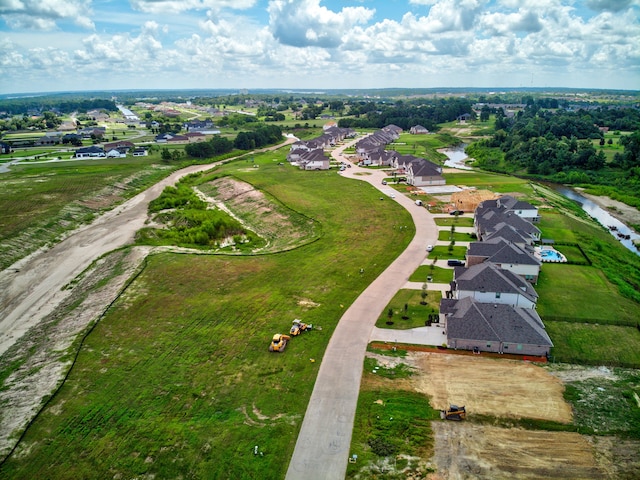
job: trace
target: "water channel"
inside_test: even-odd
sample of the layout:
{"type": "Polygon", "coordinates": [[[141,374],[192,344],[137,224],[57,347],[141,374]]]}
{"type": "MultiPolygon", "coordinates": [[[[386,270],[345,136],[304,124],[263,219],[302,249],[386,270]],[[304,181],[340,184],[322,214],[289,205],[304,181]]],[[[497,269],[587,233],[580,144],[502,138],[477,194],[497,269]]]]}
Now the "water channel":
{"type": "Polygon", "coordinates": [[[633,243],[634,240],[640,240],[640,234],[638,234],[625,224],[613,216],[594,202],[571,189],[560,185],[551,185],[552,189],[566,197],[579,203],[584,211],[606,228],[617,239],[627,248],[640,256],[640,251],[633,243]],[[620,235],[629,236],[629,238],[620,238],[620,235]]]}
{"type": "MultiPolygon", "coordinates": [[[[632,229],[594,202],[571,189],[560,185],[548,185],[555,191],[570,199],[574,200],[582,206],[583,210],[602,225],[609,230],[609,232],[627,248],[636,254],[640,255],[640,251],[633,243],[634,240],[640,240],[640,234],[636,233],[632,229]],[[628,234],[629,238],[620,238],[621,235],[626,237],[628,234]]],[[[465,161],[468,157],[464,150],[467,145],[463,144],[457,147],[437,150],[446,155],[448,159],[444,164],[445,166],[465,170],[472,170],[472,168],[466,165],[465,161]]]]}
{"type": "Polygon", "coordinates": [[[439,149],[438,152],[445,154],[449,159],[443,164],[447,167],[455,168],[463,170],[472,170],[472,168],[466,165],[465,162],[468,157],[464,150],[467,144],[463,144],[456,147],[443,149],[439,149]]]}

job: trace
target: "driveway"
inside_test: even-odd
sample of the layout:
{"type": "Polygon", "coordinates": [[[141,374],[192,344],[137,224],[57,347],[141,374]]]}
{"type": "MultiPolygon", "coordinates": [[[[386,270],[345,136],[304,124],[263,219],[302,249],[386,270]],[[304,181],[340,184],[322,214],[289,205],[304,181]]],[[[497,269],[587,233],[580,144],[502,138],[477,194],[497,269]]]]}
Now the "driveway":
{"type": "MultiPolygon", "coordinates": [[[[399,289],[404,287],[409,277],[426,258],[425,244],[435,244],[439,232],[431,215],[425,208],[419,207],[407,196],[399,193],[391,201],[397,201],[411,213],[416,229],[415,236],[406,249],[356,300],[340,319],[325,352],[286,476],[286,480],[312,480],[343,479],[347,468],[352,433],[366,348],[373,335],[376,319],[399,289]]],[[[387,176],[381,170],[368,170],[354,165],[341,172],[343,176],[369,182],[382,192],[389,189],[380,183],[387,176]]],[[[338,160],[347,161],[342,155],[342,150],[356,142],[354,141],[335,149],[331,155],[338,160]]]]}

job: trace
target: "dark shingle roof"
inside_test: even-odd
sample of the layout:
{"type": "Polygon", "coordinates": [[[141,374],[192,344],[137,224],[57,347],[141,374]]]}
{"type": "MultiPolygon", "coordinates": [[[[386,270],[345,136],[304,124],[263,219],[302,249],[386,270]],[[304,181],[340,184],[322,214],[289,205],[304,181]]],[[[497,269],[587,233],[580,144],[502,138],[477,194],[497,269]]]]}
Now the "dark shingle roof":
{"type": "Polygon", "coordinates": [[[456,305],[447,307],[450,312],[447,319],[447,338],[487,341],[497,341],[509,343],[553,346],[540,318],[535,310],[515,307],[499,304],[485,304],[479,303],[470,298],[466,298],[458,301],[456,305]]]}
{"type": "Polygon", "coordinates": [[[458,290],[466,291],[487,292],[498,292],[506,294],[518,294],[535,303],[538,297],[537,293],[530,283],[526,281],[521,277],[507,270],[502,270],[494,264],[489,262],[484,262],[467,268],[463,267],[456,267],[454,271],[454,279],[458,290]]]}

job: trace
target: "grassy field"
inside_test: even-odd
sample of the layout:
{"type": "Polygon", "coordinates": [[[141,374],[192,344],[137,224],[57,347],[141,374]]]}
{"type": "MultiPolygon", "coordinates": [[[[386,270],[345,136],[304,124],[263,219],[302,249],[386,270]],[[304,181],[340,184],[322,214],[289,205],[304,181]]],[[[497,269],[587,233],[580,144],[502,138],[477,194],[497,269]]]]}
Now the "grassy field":
{"type": "Polygon", "coordinates": [[[434,135],[414,135],[407,133],[403,133],[397,141],[387,147],[394,150],[403,155],[413,155],[419,157],[428,159],[436,162],[443,162],[448,159],[445,155],[436,150],[450,146],[455,142],[455,138],[448,135],[432,134],[434,135]]]}
{"type": "Polygon", "coordinates": [[[609,365],[636,368],[640,368],[640,333],[636,327],[631,327],[550,321],[544,320],[545,326],[554,344],[551,353],[552,361],[557,362],[590,365],[609,365]]]}
{"type": "MultiPolygon", "coordinates": [[[[389,470],[384,457],[396,458],[394,469],[416,471],[420,457],[428,459],[433,449],[433,438],[429,421],[439,418],[439,412],[430,407],[428,398],[422,394],[402,389],[395,385],[393,379],[379,379],[380,375],[371,373],[371,369],[365,369],[354,425],[352,444],[353,453],[357,456],[357,461],[348,465],[346,478],[399,478],[383,473],[389,470]]],[[[410,474],[406,471],[401,474],[403,478],[410,478],[410,474]]]]}
{"type": "Polygon", "coordinates": [[[305,172],[272,164],[272,156],[255,156],[260,169],[247,168],[243,161],[226,165],[221,171],[253,184],[297,212],[303,213],[323,225],[320,240],[281,254],[243,257],[162,254],[151,257],[146,268],[86,340],[66,383],[25,435],[19,451],[0,468],[1,478],[97,478],[115,477],[281,479],[289,461],[324,349],[339,318],[351,302],[401,252],[414,235],[414,229],[393,229],[395,223],[412,225],[407,212],[394,202],[379,203],[377,192],[368,185],[327,172],[305,172]],[[267,347],[272,334],[287,331],[294,317],[319,327],[292,340],[284,354],[269,354],[267,347]],[[258,445],[263,455],[253,456],[254,445],[258,445]]]}
{"type": "Polygon", "coordinates": [[[497,174],[474,171],[470,173],[444,173],[443,175],[447,182],[447,184],[458,185],[473,186],[479,189],[485,189],[504,194],[509,193],[521,193],[527,196],[532,196],[533,190],[529,182],[525,180],[510,176],[497,174]]]}
{"type": "Polygon", "coordinates": [[[547,316],[554,317],[565,317],[575,322],[596,321],[602,324],[614,323],[634,326],[638,320],[639,307],[637,303],[621,296],[615,285],[611,284],[605,276],[599,269],[587,266],[559,264],[543,264],[540,276],[535,288],[539,295],[538,310],[543,319],[547,316]]]}
{"type": "Polygon", "coordinates": [[[90,220],[98,213],[105,211],[168,175],[176,166],[160,163],[158,158],[149,156],[120,159],[105,159],[16,166],[0,176],[0,211],[4,212],[0,218],[0,268],[6,268],[18,259],[56,239],[65,232],[72,230],[82,223],[90,220]]]}
{"type": "Polygon", "coordinates": [[[426,305],[421,305],[422,297],[422,290],[400,289],[382,312],[375,325],[380,328],[403,329],[408,329],[425,326],[430,314],[439,313],[439,306],[442,296],[440,291],[428,291],[425,299],[426,305]],[[389,310],[393,311],[392,318],[388,316],[389,310]],[[386,323],[390,321],[394,323],[391,326],[386,323]],[[403,308],[407,304],[407,311],[403,308]]]}

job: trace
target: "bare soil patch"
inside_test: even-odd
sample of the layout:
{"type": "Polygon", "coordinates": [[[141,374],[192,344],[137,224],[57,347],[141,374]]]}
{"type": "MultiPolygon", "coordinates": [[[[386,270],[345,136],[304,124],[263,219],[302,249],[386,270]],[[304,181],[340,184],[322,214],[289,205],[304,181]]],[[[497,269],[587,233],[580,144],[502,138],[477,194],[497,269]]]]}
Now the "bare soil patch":
{"type": "Polygon", "coordinates": [[[24,429],[39,412],[46,399],[63,381],[73,362],[74,344],[83,333],[100,318],[107,307],[115,300],[148,253],[148,248],[138,247],[128,250],[119,250],[100,259],[73,282],[74,286],[69,296],[50,314],[17,341],[0,359],[0,370],[13,369],[4,382],[0,394],[0,460],[8,454],[24,429]]]}
{"type": "Polygon", "coordinates": [[[450,480],[469,479],[516,479],[520,480],[531,479],[586,479],[606,478],[605,470],[596,460],[594,447],[587,438],[576,433],[562,432],[535,431],[456,422],[432,422],[435,439],[435,453],[433,461],[437,468],[437,473],[431,476],[432,480],[446,479],[450,480]]]}
{"type": "Polygon", "coordinates": [[[408,355],[418,370],[412,380],[415,389],[430,396],[434,408],[443,409],[452,404],[466,406],[469,415],[476,413],[499,417],[542,419],[565,423],[572,422],[572,409],[563,399],[564,386],[561,381],[539,366],[521,361],[426,353],[421,352],[408,355]]]}

